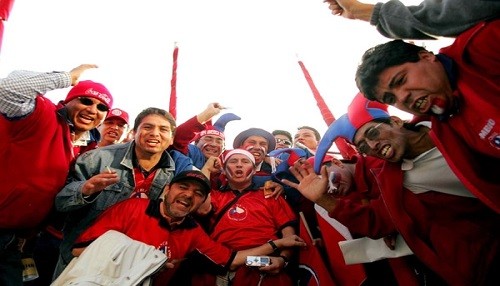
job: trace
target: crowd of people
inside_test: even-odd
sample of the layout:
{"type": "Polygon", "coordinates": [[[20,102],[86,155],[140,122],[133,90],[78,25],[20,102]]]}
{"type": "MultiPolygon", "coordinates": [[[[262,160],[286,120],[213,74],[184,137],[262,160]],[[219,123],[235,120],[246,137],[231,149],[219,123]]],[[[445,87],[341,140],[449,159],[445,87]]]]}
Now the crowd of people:
{"type": "MultiPolygon", "coordinates": [[[[334,121],[323,136],[312,126],[298,126],[296,130],[266,130],[265,125],[242,130],[229,147],[224,133],[226,124],[243,118],[225,111],[223,104],[212,102],[202,111],[180,125],[167,110],[155,107],[143,109],[132,122],[126,110],[113,106],[113,96],[103,83],[78,79],[86,70],[98,67],[92,64],[82,64],[67,72],[14,71],[0,81],[0,111],[1,157],[6,168],[0,174],[0,285],[67,285],[84,282],[107,286],[110,282],[133,280],[134,285],[311,285],[301,270],[301,250],[312,247],[319,250],[327,268],[344,267],[349,263],[329,260],[326,229],[318,223],[317,206],[347,228],[353,237],[384,241],[384,251],[392,251],[404,245],[411,252],[359,263],[366,272],[361,285],[500,285],[500,178],[497,167],[500,157],[500,3],[496,1],[425,0],[417,6],[406,6],[395,0],[384,3],[367,4],[354,0],[325,0],[333,15],[370,22],[382,35],[393,39],[366,50],[353,78],[359,90],[344,114],[334,121]],[[435,54],[406,40],[435,38],[440,36],[455,37],[454,43],[435,54]],[[348,158],[329,150],[339,137],[344,139],[358,151],[348,158]],[[44,96],[48,91],[71,87],[64,99],[55,104],[44,96]],[[414,115],[407,121],[388,113],[389,105],[414,115]],[[29,266],[37,268],[37,277],[23,280],[23,271],[29,266]],[[305,236],[312,236],[315,245],[305,244],[305,236]],[[307,225],[308,233],[299,232],[303,223],[307,225]]],[[[330,273],[337,286],[345,283],[330,273]]]]}

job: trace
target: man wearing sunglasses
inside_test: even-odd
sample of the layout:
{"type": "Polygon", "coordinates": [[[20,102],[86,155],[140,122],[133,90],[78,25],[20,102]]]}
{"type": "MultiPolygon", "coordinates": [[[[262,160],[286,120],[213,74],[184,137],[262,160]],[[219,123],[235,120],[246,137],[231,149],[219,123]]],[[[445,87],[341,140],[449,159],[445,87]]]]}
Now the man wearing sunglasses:
{"type": "Polygon", "coordinates": [[[77,156],[85,150],[94,147],[99,138],[99,134],[95,128],[102,122],[113,101],[111,94],[104,85],[91,81],[77,81],[85,70],[98,66],[84,63],[68,72],[46,72],[14,71],[5,78],[0,80],[0,136],[0,156],[4,167],[0,175],[0,285],[22,285],[21,255],[17,246],[18,238],[30,237],[42,228],[42,224],[52,208],[55,195],[64,186],[69,169],[77,156]],[[44,96],[48,91],[71,87],[66,99],[56,104],[44,96]]]}
{"type": "MultiPolygon", "coordinates": [[[[359,93],[349,107],[348,113],[342,116],[331,125],[319,145],[314,164],[314,170],[320,177],[304,169],[298,168],[299,178],[309,177],[309,182],[322,181],[323,186],[318,188],[326,193],[328,184],[326,170],[321,167],[322,159],[336,138],[341,137],[346,138],[368,156],[373,156],[385,160],[383,167],[370,170],[376,175],[380,198],[364,205],[349,205],[349,209],[357,209],[358,218],[366,227],[365,235],[376,238],[399,233],[419,260],[449,285],[495,285],[500,279],[497,263],[500,256],[500,244],[498,226],[500,222],[500,215],[485,202],[485,198],[494,198],[491,193],[499,188],[482,178],[476,179],[485,189],[469,188],[463,182],[463,178],[454,173],[448,162],[431,139],[429,125],[406,123],[397,117],[389,115],[380,103],[368,101],[359,93]]],[[[307,186],[291,184],[310,199],[312,194],[328,201],[329,215],[343,222],[343,210],[347,207],[340,201],[328,196],[317,196],[318,189],[313,188],[311,183],[307,186]]]]}
{"type": "Polygon", "coordinates": [[[287,148],[291,148],[292,146],[292,136],[290,133],[290,132],[283,130],[274,130],[272,133],[272,134],[275,138],[276,142],[276,145],[275,150],[280,149],[287,148]]]}

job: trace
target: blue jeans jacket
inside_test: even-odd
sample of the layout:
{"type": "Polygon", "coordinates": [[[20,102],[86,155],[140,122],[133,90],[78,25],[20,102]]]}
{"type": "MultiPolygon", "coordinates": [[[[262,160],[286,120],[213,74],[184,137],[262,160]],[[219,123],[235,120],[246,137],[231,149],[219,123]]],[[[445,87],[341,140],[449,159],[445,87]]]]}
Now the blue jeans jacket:
{"type": "MultiPolygon", "coordinates": [[[[68,214],[63,231],[64,235],[60,250],[64,262],[68,263],[73,257],[71,253],[73,244],[77,237],[94,221],[96,217],[109,207],[130,197],[135,187],[133,167],[133,155],[135,142],[113,145],[89,151],[79,156],[76,162],[74,172],[70,178],[68,183],[57,195],[55,201],[56,210],[68,214]],[[107,166],[118,174],[120,181],[106,188],[95,197],[84,199],[81,192],[81,188],[87,179],[95,175],[106,171],[107,166]]],[[[166,151],[169,158],[168,167],[158,169],[156,173],[149,191],[149,199],[159,199],[165,185],[170,182],[175,174],[184,170],[193,169],[192,160],[179,151],[166,151]]]]}

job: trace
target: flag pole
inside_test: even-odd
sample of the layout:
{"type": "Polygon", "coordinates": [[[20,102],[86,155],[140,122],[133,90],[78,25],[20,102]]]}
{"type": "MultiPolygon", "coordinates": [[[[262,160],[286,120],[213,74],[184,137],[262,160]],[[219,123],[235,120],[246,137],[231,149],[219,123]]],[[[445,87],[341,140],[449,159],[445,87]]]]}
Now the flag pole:
{"type": "Polygon", "coordinates": [[[177,97],[176,93],[177,71],[177,64],[178,52],[179,48],[178,47],[177,42],[174,43],[173,57],[172,68],[171,85],[171,89],[169,105],[169,113],[174,117],[172,118],[176,119],[177,107],[176,108],[177,97]]]}
{"type": "MultiPolygon", "coordinates": [[[[299,59],[298,55],[296,55],[300,66],[306,80],[312,92],[317,105],[324,120],[328,127],[336,120],[334,116],[316,87],[308,71],[303,62],[299,59]]],[[[357,152],[355,148],[351,145],[343,138],[338,137],[335,141],[335,143],[341,154],[343,158],[347,159],[351,159],[357,152]]]]}

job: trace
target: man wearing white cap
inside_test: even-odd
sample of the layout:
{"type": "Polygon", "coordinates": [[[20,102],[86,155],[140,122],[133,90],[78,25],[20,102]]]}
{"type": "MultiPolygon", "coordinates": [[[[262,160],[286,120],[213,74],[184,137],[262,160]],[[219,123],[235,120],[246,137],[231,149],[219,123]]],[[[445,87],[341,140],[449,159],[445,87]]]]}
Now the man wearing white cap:
{"type": "MultiPolygon", "coordinates": [[[[228,185],[220,190],[213,190],[210,196],[198,212],[210,216],[211,221],[207,228],[211,238],[233,249],[238,250],[257,246],[281,236],[286,237],[295,234],[296,216],[283,197],[271,198],[266,195],[267,184],[263,190],[255,187],[251,180],[256,171],[254,154],[242,149],[235,149],[230,151],[224,156],[223,169],[228,180],[228,185]]],[[[277,258],[275,263],[262,268],[252,267],[239,267],[235,273],[224,273],[224,279],[230,279],[235,275],[231,285],[291,285],[291,279],[284,270],[293,253],[291,249],[277,250],[271,256],[277,258]]],[[[207,275],[200,279],[207,281],[215,279],[215,275],[207,275]]],[[[270,182],[270,189],[277,187],[278,183],[270,182]]]]}

